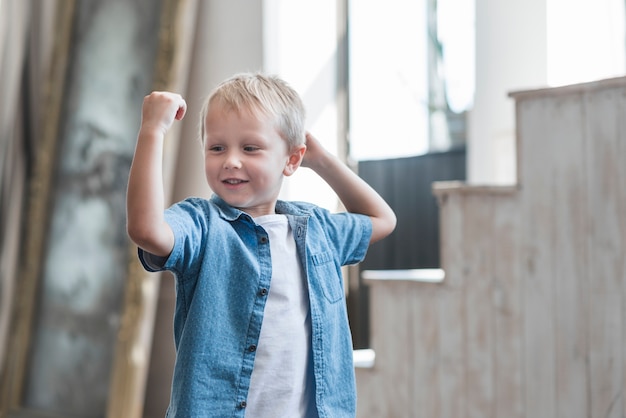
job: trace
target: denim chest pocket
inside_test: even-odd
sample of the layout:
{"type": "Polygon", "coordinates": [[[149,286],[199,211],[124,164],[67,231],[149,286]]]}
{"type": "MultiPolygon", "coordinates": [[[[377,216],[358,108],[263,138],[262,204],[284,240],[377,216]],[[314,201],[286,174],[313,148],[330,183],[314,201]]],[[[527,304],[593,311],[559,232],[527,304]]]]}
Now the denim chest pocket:
{"type": "Polygon", "coordinates": [[[344,291],[343,289],[341,277],[338,273],[331,252],[324,252],[322,253],[312,254],[311,259],[315,270],[315,274],[317,281],[321,287],[326,298],[332,303],[342,300],[344,291]]]}

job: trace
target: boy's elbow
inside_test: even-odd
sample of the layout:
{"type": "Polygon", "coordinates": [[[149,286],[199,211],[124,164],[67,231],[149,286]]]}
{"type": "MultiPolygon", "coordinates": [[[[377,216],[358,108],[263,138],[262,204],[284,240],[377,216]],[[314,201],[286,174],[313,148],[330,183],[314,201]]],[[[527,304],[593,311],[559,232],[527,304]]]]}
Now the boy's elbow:
{"type": "Polygon", "coordinates": [[[145,223],[138,222],[127,222],[127,234],[133,243],[142,248],[146,249],[150,247],[152,242],[154,242],[158,239],[155,236],[155,230],[156,229],[145,223]]]}
{"type": "Polygon", "coordinates": [[[372,236],[370,242],[371,243],[381,240],[386,237],[390,235],[395,229],[397,224],[397,219],[395,213],[391,211],[383,217],[372,218],[372,236]]]}
{"type": "Polygon", "coordinates": [[[127,230],[127,234],[133,243],[134,243],[140,247],[144,246],[145,242],[149,241],[150,237],[150,231],[146,228],[139,225],[134,224],[130,223],[127,223],[126,230],[127,230]]]}
{"type": "Polygon", "coordinates": [[[172,249],[174,244],[174,237],[172,231],[164,221],[161,228],[156,226],[144,223],[135,224],[128,222],[127,225],[127,233],[132,242],[142,249],[157,256],[168,256],[172,249]]]}
{"type": "Polygon", "coordinates": [[[384,230],[383,232],[385,237],[391,234],[395,229],[397,225],[397,218],[394,212],[390,210],[390,214],[386,217],[384,230]]]}

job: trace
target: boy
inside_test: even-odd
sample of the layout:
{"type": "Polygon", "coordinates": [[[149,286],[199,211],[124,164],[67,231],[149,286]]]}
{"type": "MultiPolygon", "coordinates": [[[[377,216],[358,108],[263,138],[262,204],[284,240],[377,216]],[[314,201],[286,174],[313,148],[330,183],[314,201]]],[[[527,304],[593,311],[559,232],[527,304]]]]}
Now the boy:
{"type": "Polygon", "coordinates": [[[178,94],[156,91],[145,98],[135,154],[130,172],[127,202],[128,234],[139,247],[139,257],[148,271],[170,270],[176,277],[176,306],[174,332],[177,353],[168,418],[215,417],[355,417],[356,400],[351,341],[342,286],[341,266],[362,261],[369,244],[391,234],[397,221],[392,210],[376,192],[337,159],[322,148],[318,141],[304,130],[304,109],[298,94],[281,79],[260,74],[238,74],[219,85],[207,98],[201,113],[201,138],[204,151],[206,180],[214,194],[210,200],[189,198],[165,210],[161,167],[164,136],[175,120],[183,119],[187,104],[178,94]],[[278,201],[283,177],[292,175],[301,165],[311,168],[331,186],[349,212],[333,214],[312,204],[278,201]]]}

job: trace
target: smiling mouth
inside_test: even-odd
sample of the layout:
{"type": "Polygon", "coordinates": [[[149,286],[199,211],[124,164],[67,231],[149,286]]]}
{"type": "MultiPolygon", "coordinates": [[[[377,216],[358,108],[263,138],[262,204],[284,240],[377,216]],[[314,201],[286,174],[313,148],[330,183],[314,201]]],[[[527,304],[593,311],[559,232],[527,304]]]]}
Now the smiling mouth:
{"type": "Polygon", "coordinates": [[[236,185],[244,183],[248,182],[247,181],[239,179],[226,179],[222,181],[222,182],[229,185],[236,185]]]}

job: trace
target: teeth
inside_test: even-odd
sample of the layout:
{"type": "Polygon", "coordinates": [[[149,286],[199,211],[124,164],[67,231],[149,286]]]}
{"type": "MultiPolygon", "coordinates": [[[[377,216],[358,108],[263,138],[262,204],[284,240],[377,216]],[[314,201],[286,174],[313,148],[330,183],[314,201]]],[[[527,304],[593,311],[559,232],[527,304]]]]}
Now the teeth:
{"type": "Polygon", "coordinates": [[[242,180],[234,179],[229,179],[225,180],[226,183],[233,184],[238,184],[243,182],[242,180]]]}

